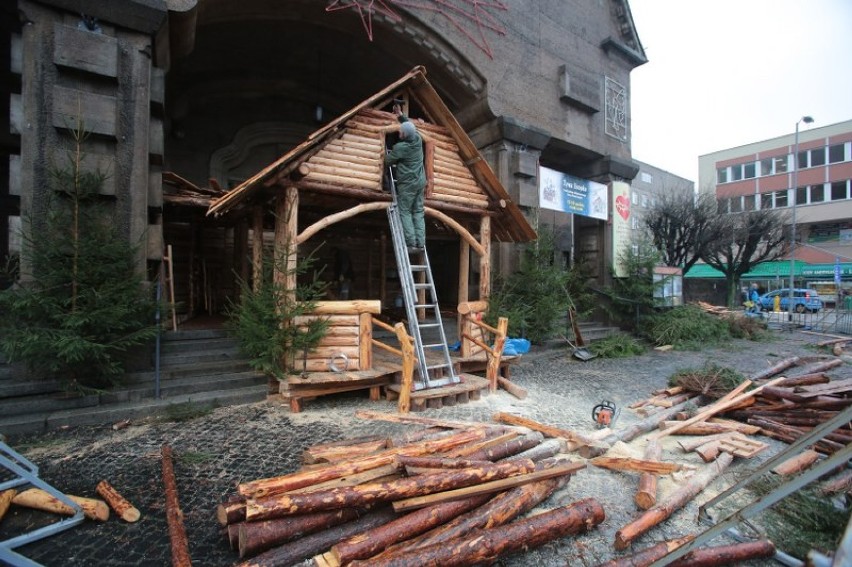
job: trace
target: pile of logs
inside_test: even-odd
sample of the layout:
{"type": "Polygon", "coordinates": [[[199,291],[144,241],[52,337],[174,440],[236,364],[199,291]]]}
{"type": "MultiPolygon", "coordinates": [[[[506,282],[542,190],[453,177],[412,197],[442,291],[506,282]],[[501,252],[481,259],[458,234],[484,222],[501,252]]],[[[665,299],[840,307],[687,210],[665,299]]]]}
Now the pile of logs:
{"type": "Polygon", "coordinates": [[[287,566],[312,558],[317,566],[362,565],[467,565],[491,561],[504,554],[541,545],[549,541],[590,529],[604,520],[602,505],[589,498],[524,518],[520,517],[541,503],[586,465],[559,455],[564,446],[559,440],[545,440],[541,433],[518,427],[486,423],[452,422],[372,412],[359,412],[361,417],[419,424],[427,426],[393,438],[367,437],[313,446],[303,453],[303,468],[291,474],[241,483],[234,498],[218,506],[217,514],[232,547],[238,550],[244,566],[287,566]]]}

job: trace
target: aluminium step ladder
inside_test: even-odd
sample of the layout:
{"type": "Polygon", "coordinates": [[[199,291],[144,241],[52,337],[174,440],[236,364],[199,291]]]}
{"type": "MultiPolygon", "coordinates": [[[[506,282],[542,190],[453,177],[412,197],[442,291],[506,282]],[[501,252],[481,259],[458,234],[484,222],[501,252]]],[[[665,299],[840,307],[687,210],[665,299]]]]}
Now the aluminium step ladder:
{"type": "Polygon", "coordinates": [[[387,212],[391,231],[393,244],[408,322],[409,333],[413,338],[420,380],[414,381],[415,389],[418,390],[459,383],[460,379],[455,375],[449,352],[428,256],[425,246],[422,251],[416,254],[418,263],[412,264],[406,245],[398,206],[393,169],[388,167],[388,178],[393,201],[387,212]],[[442,362],[430,365],[426,360],[425,349],[440,349],[442,356],[442,362]],[[424,344],[423,331],[432,331],[437,329],[440,342],[424,344]],[[421,322],[418,318],[418,310],[424,310],[427,316],[421,322]],[[425,291],[425,303],[418,303],[420,291],[425,291]],[[415,276],[420,274],[426,278],[422,284],[415,281],[415,276]]]}

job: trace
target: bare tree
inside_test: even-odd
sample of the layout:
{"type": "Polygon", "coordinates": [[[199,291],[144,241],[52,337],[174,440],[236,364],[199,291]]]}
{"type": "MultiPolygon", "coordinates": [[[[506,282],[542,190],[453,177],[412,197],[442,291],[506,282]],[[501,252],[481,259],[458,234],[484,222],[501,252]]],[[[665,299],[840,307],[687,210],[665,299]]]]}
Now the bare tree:
{"type": "Polygon", "coordinates": [[[693,192],[668,192],[659,197],[657,204],[644,218],[644,222],[653,243],[661,255],[661,259],[666,266],[681,267],[685,274],[701,257],[711,253],[724,234],[728,234],[725,223],[717,211],[717,205],[713,194],[708,192],[702,193],[696,198],[693,192]]]}
{"type": "Polygon", "coordinates": [[[776,260],[785,253],[788,237],[784,226],[788,223],[787,216],[778,210],[765,209],[732,214],[719,215],[726,235],[719,239],[719,245],[701,257],[705,262],[725,275],[727,285],[728,305],[733,308],[737,303],[737,293],[741,276],[763,262],[776,260]]]}

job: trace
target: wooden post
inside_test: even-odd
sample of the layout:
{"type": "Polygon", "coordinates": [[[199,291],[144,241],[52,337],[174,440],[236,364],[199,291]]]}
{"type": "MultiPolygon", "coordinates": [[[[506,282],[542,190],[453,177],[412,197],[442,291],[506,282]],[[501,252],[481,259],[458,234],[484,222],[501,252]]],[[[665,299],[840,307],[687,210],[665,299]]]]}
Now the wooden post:
{"type": "MultiPolygon", "coordinates": [[[[637,492],[635,495],[634,501],[639,509],[646,510],[653,506],[656,502],[657,494],[657,475],[653,473],[647,472],[640,476],[637,492]]],[[[643,458],[647,460],[659,460],[662,453],[661,446],[656,441],[652,440],[648,442],[645,448],[643,458]]]]}
{"type": "Polygon", "coordinates": [[[488,300],[491,288],[491,229],[489,216],[483,216],[481,220],[480,235],[480,242],[485,250],[480,260],[479,300],[488,300]]]}
{"type": "Polygon", "coordinates": [[[403,354],[402,359],[402,381],[398,403],[398,409],[399,413],[408,413],[410,410],[410,400],[413,384],[414,362],[415,358],[414,347],[405,328],[404,323],[398,321],[394,327],[403,354]]]}
{"type": "Polygon", "coordinates": [[[505,344],[508,327],[508,319],[505,317],[500,317],[498,322],[497,331],[494,335],[494,341],[493,348],[487,351],[488,357],[486,372],[486,377],[489,382],[489,391],[494,393],[497,389],[497,382],[502,354],[505,344]]]}
{"type": "Polygon", "coordinates": [[[387,280],[388,276],[387,271],[387,234],[382,232],[380,240],[380,271],[379,294],[381,302],[385,305],[390,304],[392,307],[395,303],[387,297],[387,280]]]}
{"type": "Polygon", "coordinates": [[[361,313],[359,316],[359,370],[368,370],[372,368],[372,315],[369,313],[361,313]]]}
{"type": "MultiPolygon", "coordinates": [[[[466,303],[469,298],[470,255],[470,245],[465,239],[461,238],[459,248],[459,269],[458,292],[458,304],[466,303]]],[[[457,318],[457,332],[460,341],[464,329],[463,328],[464,314],[458,313],[457,318]]]]}
{"type": "Polygon", "coordinates": [[[96,487],[96,491],[122,519],[130,523],[138,521],[141,515],[138,509],[135,507],[120,494],[105,480],[101,480],[96,487]]]}
{"type": "Polygon", "coordinates": [[[249,246],[248,239],[248,223],[246,219],[241,219],[237,225],[235,236],[235,262],[238,272],[240,278],[243,282],[247,281],[249,274],[248,251],[249,246]]]}
{"type": "Polygon", "coordinates": [[[263,225],[264,211],[261,206],[255,206],[253,210],[252,239],[252,272],[253,290],[258,291],[262,283],[263,275],[263,225]]]}
{"type": "MultiPolygon", "coordinates": [[[[75,512],[71,507],[42,489],[30,488],[14,496],[11,502],[17,505],[64,515],[73,516],[75,512]]],[[[80,507],[86,518],[103,522],[107,521],[109,514],[109,509],[106,503],[100,500],[70,495],[65,495],[80,507]]]]}

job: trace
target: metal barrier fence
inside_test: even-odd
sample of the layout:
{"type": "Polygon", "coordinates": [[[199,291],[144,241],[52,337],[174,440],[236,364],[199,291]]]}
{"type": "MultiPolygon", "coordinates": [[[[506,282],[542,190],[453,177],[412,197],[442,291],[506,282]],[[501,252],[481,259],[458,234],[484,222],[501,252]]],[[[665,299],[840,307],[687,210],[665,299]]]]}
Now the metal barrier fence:
{"type": "Polygon", "coordinates": [[[762,314],[767,321],[770,328],[789,330],[797,329],[836,334],[852,334],[852,310],[842,308],[824,308],[817,312],[794,313],[765,311],[762,314]]]}

